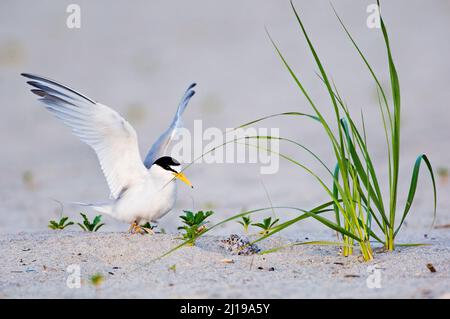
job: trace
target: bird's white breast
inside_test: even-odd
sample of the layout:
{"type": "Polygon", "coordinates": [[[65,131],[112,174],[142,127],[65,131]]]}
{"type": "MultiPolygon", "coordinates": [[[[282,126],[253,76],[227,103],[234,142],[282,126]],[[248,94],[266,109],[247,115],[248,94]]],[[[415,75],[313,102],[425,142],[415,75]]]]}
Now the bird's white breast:
{"type": "Polygon", "coordinates": [[[153,173],[149,171],[148,176],[139,183],[132,186],[124,192],[124,194],[118,199],[114,208],[114,216],[129,223],[136,221],[140,222],[153,221],[157,220],[169,212],[174,206],[176,199],[176,184],[171,174],[157,174],[161,172],[153,173]]]}

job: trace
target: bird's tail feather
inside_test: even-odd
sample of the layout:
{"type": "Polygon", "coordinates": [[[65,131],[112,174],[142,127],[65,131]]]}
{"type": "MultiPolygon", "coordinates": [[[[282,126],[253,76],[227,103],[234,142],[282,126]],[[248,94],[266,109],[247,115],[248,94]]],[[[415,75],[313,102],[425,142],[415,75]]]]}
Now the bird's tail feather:
{"type": "Polygon", "coordinates": [[[72,204],[80,206],[89,207],[98,212],[101,213],[109,215],[111,215],[113,214],[112,209],[112,205],[109,203],[86,203],[76,202],[72,202],[72,204]]]}

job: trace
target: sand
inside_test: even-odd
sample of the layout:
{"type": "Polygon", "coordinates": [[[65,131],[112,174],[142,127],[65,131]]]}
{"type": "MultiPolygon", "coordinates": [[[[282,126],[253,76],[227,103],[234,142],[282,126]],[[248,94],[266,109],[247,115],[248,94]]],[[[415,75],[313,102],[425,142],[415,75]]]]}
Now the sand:
{"type": "MultiPolygon", "coordinates": [[[[391,253],[376,252],[376,260],[369,263],[362,262],[355,256],[346,258],[339,255],[335,247],[297,246],[271,254],[247,256],[230,255],[217,244],[224,237],[208,236],[200,239],[195,247],[185,247],[162,259],[153,260],[181,241],[172,235],[131,235],[123,233],[85,233],[65,230],[43,232],[30,234],[4,235],[0,237],[2,256],[0,263],[0,297],[5,298],[214,298],[434,298],[450,297],[450,255],[448,231],[438,231],[430,238],[420,240],[431,245],[420,247],[402,247],[391,253]],[[66,282],[68,277],[67,266],[80,265],[81,275],[81,288],[68,288],[66,282]],[[367,267],[376,267],[380,273],[380,287],[368,288],[367,281],[372,269],[367,267]],[[91,284],[89,278],[98,272],[104,276],[104,281],[97,288],[91,284]],[[432,273],[427,267],[430,262],[437,272],[432,273]]],[[[289,240],[277,237],[261,244],[261,248],[266,249],[288,244],[289,240]]]]}

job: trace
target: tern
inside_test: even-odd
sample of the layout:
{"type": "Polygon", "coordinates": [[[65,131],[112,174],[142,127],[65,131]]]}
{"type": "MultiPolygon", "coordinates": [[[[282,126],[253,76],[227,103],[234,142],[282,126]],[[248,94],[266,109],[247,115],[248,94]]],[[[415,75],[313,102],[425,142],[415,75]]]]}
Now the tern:
{"type": "Polygon", "coordinates": [[[20,74],[28,79],[27,83],[32,87],[31,92],[37,95],[46,108],[65,124],[70,127],[74,135],[93,149],[97,156],[111,193],[110,200],[102,203],[94,204],[77,203],[77,204],[90,207],[98,212],[107,214],[117,219],[130,224],[129,231],[133,233],[142,233],[142,225],[147,222],[155,222],[169,212],[175,204],[177,192],[175,179],[181,180],[192,188],[191,183],[181,171],[181,165],[177,160],[165,154],[170,143],[175,138],[177,130],[181,125],[181,117],[194,93],[195,82],[190,85],[183,96],[170,126],[163,132],[152,146],[144,161],[141,159],[136,131],[119,113],[107,106],[97,102],[65,85],[44,77],[27,73],[20,74]]]}

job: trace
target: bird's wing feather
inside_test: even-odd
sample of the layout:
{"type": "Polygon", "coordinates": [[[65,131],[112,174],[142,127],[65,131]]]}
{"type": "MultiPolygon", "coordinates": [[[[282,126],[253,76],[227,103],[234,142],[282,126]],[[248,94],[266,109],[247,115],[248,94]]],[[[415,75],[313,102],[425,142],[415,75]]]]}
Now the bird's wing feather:
{"type": "Polygon", "coordinates": [[[164,155],[171,141],[175,138],[177,131],[182,125],[181,117],[183,113],[186,108],[189,101],[196,92],[192,89],[197,85],[193,82],[188,88],[183,96],[177,109],[177,111],[170,125],[164,132],[156,141],[152,146],[145,159],[144,162],[145,167],[148,168],[153,164],[155,160],[164,155]]]}
{"type": "Polygon", "coordinates": [[[31,74],[23,73],[24,77],[31,79],[27,83],[33,87],[32,92],[39,96],[39,100],[44,103],[47,109],[73,130],[71,131],[84,142],[93,148],[96,153],[105,176],[113,198],[117,198],[122,190],[145,176],[147,172],[142,162],[138,147],[137,135],[133,127],[118,113],[107,106],[100,104],[68,87],[46,78],[31,74]]]}

